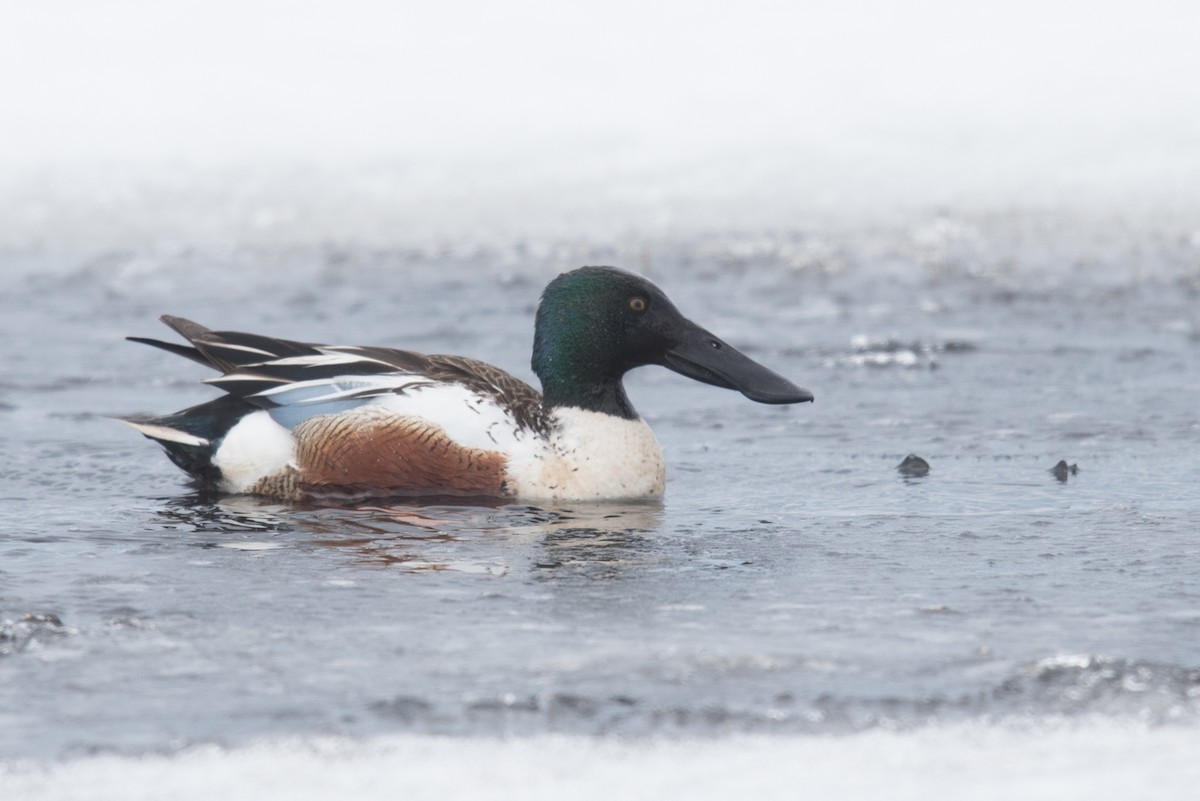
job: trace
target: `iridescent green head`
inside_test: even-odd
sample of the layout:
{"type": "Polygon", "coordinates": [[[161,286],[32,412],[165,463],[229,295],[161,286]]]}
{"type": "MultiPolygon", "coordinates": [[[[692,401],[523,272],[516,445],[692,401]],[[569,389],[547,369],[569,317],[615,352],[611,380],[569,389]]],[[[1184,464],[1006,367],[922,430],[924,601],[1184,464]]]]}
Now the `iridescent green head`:
{"type": "Polygon", "coordinates": [[[635,420],[637,415],[625,394],[621,380],[628,370],[645,365],[658,364],[702,382],[739,391],[751,399],[763,403],[782,404],[812,401],[813,395],[743,355],[720,339],[683,317],[662,291],[645,278],[610,267],[584,267],[558,276],[545,289],[536,316],[532,368],[543,384],[543,405],[547,407],[572,406],[635,420]]]}

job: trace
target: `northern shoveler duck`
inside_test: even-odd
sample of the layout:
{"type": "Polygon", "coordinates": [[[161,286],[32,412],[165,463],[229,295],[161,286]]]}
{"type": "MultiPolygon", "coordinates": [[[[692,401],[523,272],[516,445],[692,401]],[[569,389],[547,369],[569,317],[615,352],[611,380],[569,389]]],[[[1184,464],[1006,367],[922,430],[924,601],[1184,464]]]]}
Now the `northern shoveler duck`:
{"type": "Polygon", "coordinates": [[[621,379],[633,367],[657,364],[704,383],[735,390],[760,403],[785,404],[812,401],[812,394],[764,367],[682,316],[662,291],[642,277],[608,267],[586,267],[559,275],[546,287],[536,314],[532,369],[542,382],[542,393],[497,367],[461,356],[430,355],[378,347],[317,345],[238,332],[214,331],[179,317],[163,316],[161,320],[190,342],[191,347],[147,338],[129,337],[193,360],[222,373],[205,381],[227,394],[174,414],[121,420],[164,447],[172,461],[208,488],[295,500],[330,497],[455,495],[570,500],[654,498],[664,493],[664,465],[660,445],[626,397],[621,379]]]}

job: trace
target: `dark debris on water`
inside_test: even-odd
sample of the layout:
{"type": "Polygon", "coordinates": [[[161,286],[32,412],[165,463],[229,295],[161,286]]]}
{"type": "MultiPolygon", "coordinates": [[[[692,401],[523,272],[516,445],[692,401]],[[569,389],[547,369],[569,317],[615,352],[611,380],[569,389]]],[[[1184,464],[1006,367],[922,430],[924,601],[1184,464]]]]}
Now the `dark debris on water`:
{"type": "Polygon", "coordinates": [[[900,474],[909,478],[923,477],[927,476],[930,470],[930,466],[928,462],[920,457],[910,453],[904,459],[897,467],[900,474]]]}
{"type": "Polygon", "coordinates": [[[1051,474],[1060,482],[1066,483],[1071,475],[1078,475],[1079,469],[1078,464],[1070,464],[1064,459],[1058,462],[1054,467],[1050,469],[1051,474]]]}

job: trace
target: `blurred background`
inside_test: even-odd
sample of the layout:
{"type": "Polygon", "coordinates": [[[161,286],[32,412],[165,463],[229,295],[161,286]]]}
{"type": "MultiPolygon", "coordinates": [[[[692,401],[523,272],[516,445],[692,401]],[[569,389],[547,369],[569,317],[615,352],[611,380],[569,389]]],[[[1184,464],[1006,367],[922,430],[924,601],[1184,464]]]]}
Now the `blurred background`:
{"type": "Polygon", "coordinates": [[[175,0],[168,2],[49,0],[34,4],[6,3],[0,14],[0,245],[16,250],[267,241],[351,240],[381,244],[544,236],[607,240],[719,229],[835,228],[929,212],[992,213],[1022,209],[1126,217],[1195,215],[1200,177],[1200,8],[1186,1],[956,3],[949,0],[836,2],[753,0],[736,5],[696,1],[390,3],[377,0],[298,4],[274,0],[175,0]]]}

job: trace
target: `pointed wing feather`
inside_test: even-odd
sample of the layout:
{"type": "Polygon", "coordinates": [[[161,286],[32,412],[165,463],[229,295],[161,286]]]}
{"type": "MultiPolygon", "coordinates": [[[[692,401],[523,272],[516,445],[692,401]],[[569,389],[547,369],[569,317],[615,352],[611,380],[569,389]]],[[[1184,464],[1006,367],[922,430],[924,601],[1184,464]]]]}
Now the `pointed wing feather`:
{"type": "Polygon", "coordinates": [[[388,365],[390,371],[427,377],[431,382],[459,384],[476,393],[487,396],[511,411],[521,427],[540,431],[544,429],[545,422],[540,408],[541,394],[528,384],[505,371],[490,364],[471,358],[452,355],[429,355],[408,351],[366,346],[323,346],[322,351],[350,354],[388,365]]]}
{"type": "Polygon", "coordinates": [[[179,355],[197,362],[206,366],[211,366],[210,362],[200,351],[195,348],[150,338],[129,336],[126,340],[152,346],[179,355]]]}
{"type": "Polygon", "coordinates": [[[215,331],[183,318],[165,315],[160,319],[192,344],[195,349],[138,339],[218,369],[223,375],[206,381],[226,392],[291,421],[353,407],[372,398],[443,384],[457,384],[508,409],[522,429],[544,431],[546,424],[540,405],[541,395],[529,385],[506,372],[484,362],[460,356],[432,355],[380,347],[319,345],[232,331],[215,331]],[[280,412],[281,407],[305,407],[286,414],[280,412]]]}

